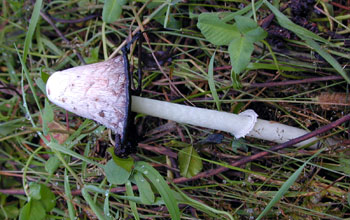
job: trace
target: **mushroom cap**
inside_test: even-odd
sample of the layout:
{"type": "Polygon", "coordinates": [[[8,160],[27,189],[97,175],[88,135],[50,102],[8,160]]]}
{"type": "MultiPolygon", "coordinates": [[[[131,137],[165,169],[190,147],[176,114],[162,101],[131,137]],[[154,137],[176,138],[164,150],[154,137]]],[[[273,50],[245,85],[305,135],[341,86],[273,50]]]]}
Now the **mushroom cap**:
{"type": "Polygon", "coordinates": [[[123,57],[121,56],[106,61],[72,68],[62,71],[56,72],[49,77],[46,86],[46,92],[50,101],[63,108],[80,116],[99,122],[119,134],[123,135],[124,124],[127,119],[128,109],[129,104],[128,91],[129,86],[124,67],[123,57]]]}

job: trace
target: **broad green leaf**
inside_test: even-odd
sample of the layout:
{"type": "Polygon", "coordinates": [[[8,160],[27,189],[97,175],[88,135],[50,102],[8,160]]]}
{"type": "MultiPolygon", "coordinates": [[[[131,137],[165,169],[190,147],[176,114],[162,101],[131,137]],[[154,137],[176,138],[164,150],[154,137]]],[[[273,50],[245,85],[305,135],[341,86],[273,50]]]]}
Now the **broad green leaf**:
{"type": "Polygon", "coordinates": [[[148,163],[140,161],[135,164],[135,169],[140,172],[151,181],[153,185],[157,190],[161,196],[163,200],[166,205],[171,216],[171,219],[175,220],[179,220],[180,218],[180,213],[177,200],[176,200],[172,191],[166,182],[157,170],[156,170],[151,166],[148,163]]]}
{"type": "MultiPolygon", "coordinates": [[[[129,203],[133,214],[135,219],[138,220],[140,219],[139,215],[137,210],[136,203],[131,200],[129,200],[129,203]]],[[[126,192],[127,196],[134,197],[133,188],[132,190],[131,182],[129,181],[127,181],[126,185],[125,183],[126,188],[126,192]]]]}
{"type": "Polygon", "coordinates": [[[119,166],[125,169],[126,171],[131,172],[134,165],[134,160],[133,158],[129,156],[128,158],[123,158],[117,157],[114,153],[114,149],[115,148],[111,147],[106,150],[111,154],[112,157],[114,162],[119,166]]]}
{"type": "Polygon", "coordinates": [[[47,81],[50,76],[49,74],[43,71],[41,71],[41,78],[44,83],[48,82],[47,81]]]}
{"type": "Polygon", "coordinates": [[[136,172],[134,175],[134,178],[139,191],[141,200],[143,204],[153,204],[155,200],[155,196],[152,189],[150,184],[149,183],[143,176],[140,172],[136,172]]]}
{"type": "Polygon", "coordinates": [[[183,149],[179,152],[179,156],[180,174],[183,176],[189,178],[196,175],[197,174],[202,170],[203,166],[202,161],[200,158],[200,157],[192,145],[183,149]]]}
{"type": "Polygon", "coordinates": [[[104,171],[106,175],[108,181],[112,184],[120,185],[121,184],[125,184],[130,176],[131,174],[132,173],[125,170],[125,169],[117,165],[113,160],[109,160],[105,166],[104,167],[104,171]]]}
{"type": "Polygon", "coordinates": [[[46,212],[50,212],[56,205],[56,198],[53,192],[45,185],[41,184],[41,191],[40,189],[41,198],[40,202],[41,202],[46,211],[46,212]]]}
{"type": "Polygon", "coordinates": [[[260,41],[266,38],[268,34],[267,33],[263,28],[259,27],[256,28],[249,31],[244,34],[244,37],[248,39],[247,40],[253,43],[260,41]]]}
{"type": "Polygon", "coordinates": [[[46,161],[45,165],[45,169],[49,174],[53,174],[57,169],[61,163],[60,160],[56,157],[58,156],[52,156],[49,158],[50,159],[46,161]]]}
{"type": "Polygon", "coordinates": [[[8,203],[3,205],[2,207],[2,211],[0,213],[0,218],[5,219],[18,219],[18,218],[20,211],[19,207],[18,206],[18,202],[11,202],[13,203],[8,203]]]}
{"type": "Polygon", "coordinates": [[[222,21],[218,18],[217,14],[213,13],[203,13],[199,15],[198,20],[197,26],[201,31],[201,32],[208,41],[213,44],[219,46],[223,45],[227,45],[235,38],[240,36],[241,35],[235,25],[227,24],[222,21]]]}
{"type": "Polygon", "coordinates": [[[236,25],[239,31],[243,34],[255,29],[258,27],[257,23],[253,20],[247,17],[243,16],[235,16],[234,18],[236,22],[236,25]]]}
{"type": "Polygon", "coordinates": [[[221,110],[221,105],[218,94],[217,93],[214,80],[214,67],[215,53],[215,51],[210,60],[208,71],[208,82],[210,90],[212,94],[214,100],[217,106],[217,109],[220,110],[221,110]]]}
{"type": "Polygon", "coordinates": [[[253,44],[248,40],[244,37],[240,37],[231,41],[229,45],[228,51],[229,51],[232,68],[234,72],[236,75],[242,72],[248,65],[250,61],[252,52],[253,52],[254,48],[253,44]]]}
{"type": "Polygon", "coordinates": [[[26,203],[24,207],[21,210],[19,220],[41,220],[45,218],[46,214],[45,210],[40,201],[34,200],[30,200],[30,202],[26,203]]]}
{"type": "Polygon", "coordinates": [[[122,12],[122,5],[126,4],[125,3],[125,1],[115,0],[105,0],[105,1],[102,13],[102,18],[104,22],[108,23],[112,23],[116,21],[120,16],[122,12]]]}
{"type": "Polygon", "coordinates": [[[41,185],[37,183],[33,182],[32,181],[29,185],[30,189],[30,193],[29,195],[32,199],[39,200],[41,199],[41,195],[40,191],[41,189],[41,185]]]}
{"type": "Polygon", "coordinates": [[[99,51],[100,47],[98,45],[97,47],[90,49],[90,55],[88,57],[84,57],[85,62],[88,64],[95,63],[99,61],[99,51]]]}
{"type": "Polygon", "coordinates": [[[262,28],[253,20],[249,18],[242,16],[235,16],[235,19],[238,30],[242,33],[243,36],[247,38],[251,43],[254,43],[264,39],[267,35],[267,32],[262,28]]]}

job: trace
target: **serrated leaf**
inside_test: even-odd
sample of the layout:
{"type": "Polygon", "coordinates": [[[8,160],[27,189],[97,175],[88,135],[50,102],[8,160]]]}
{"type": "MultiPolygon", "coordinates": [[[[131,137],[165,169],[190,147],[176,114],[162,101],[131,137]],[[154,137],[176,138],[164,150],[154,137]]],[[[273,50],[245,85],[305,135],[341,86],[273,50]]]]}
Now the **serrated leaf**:
{"type": "Polygon", "coordinates": [[[247,17],[243,16],[235,16],[235,19],[238,30],[242,33],[243,36],[247,38],[250,42],[254,43],[264,39],[266,36],[267,38],[267,32],[262,28],[253,20],[247,17]]]}
{"type": "Polygon", "coordinates": [[[152,189],[150,184],[149,183],[143,176],[140,172],[137,172],[134,174],[134,178],[138,187],[138,189],[140,193],[140,197],[143,204],[153,204],[155,200],[155,197],[152,189]]]}
{"type": "Polygon", "coordinates": [[[246,33],[252,30],[257,28],[258,26],[258,24],[253,20],[247,17],[238,15],[234,17],[234,18],[236,22],[238,30],[242,33],[246,33]]]}
{"type": "Polygon", "coordinates": [[[247,40],[253,43],[260,41],[266,38],[268,34],[267,33],[263,28],[259,27],[256,28],[249,31],[244,34],[244,37],[248,39],[247,40]]]}
{"type": "Polygon", "coordinates": [[[102,18],[104,22],[108,23],[112,23],[116,21],[120,16],[122,12],[122,2],[118,0],[105,0],[105,1],[102,14],[102,18]]]}
{"type": "Polygon", "coordinates": [[[147,163],[140,161],[135,164],[135,169],[140,172],[151,181],[153,185],[157,190],[161,196],[164,202],[167,207],[172,219],[176,220],[180,219],[180,212],[178,207],[178,203],[173,193],[168,185],[161,175],[159,174],[160,173],[147,163]]]}
{"type": "Polygon", "coordinates": [[[200,157],[192,145],[189,147],[183,149],[179,152],[179,156],[180,174],[185,177],[189,178],[196,175],[197,174],[202,170],[203,166],[202,161],[200,158],[200,157]]]}
{"type": "Polygon", "coordinates": [[[121,185],[121,184],[125,184],[129,178],[131,174],[132,173],[125,170],[125,169],[117,165],[113,160],[109,160],[105,166],[104,167],[104,171],[106,175],[108,181],[112,184],[121,185]]]}
{"type": "Polygon", "coordinates": [[[235,38],[240,36],[241,35],[237,28],[237,26],[229,24],[227,24],[219,19],[219,17],[214,13],[203,13],[199,15],[198,20],[197,26],[201,31],[201,32],[208,41],[213,44],[219,46],[223,45],[227,45],[235,38]]]}
{"type": "Polygon", "coordinates": [[[248,40],[244,37],[240,37],[231,41],[229,45],[228,51],[229,51],[232,68],[235,74],[238,74],[242,72],[248,65],[250,61],[252,52],[253,52],[254,48],[253,44],[248,40]]]}

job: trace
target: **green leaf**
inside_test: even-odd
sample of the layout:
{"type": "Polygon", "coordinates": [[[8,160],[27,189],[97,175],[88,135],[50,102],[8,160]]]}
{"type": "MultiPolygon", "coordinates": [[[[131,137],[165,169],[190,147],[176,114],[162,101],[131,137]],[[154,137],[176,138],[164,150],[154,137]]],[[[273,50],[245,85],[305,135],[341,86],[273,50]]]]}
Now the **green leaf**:
{"type": "Polygon", "coordinates": [[[98,45],[97,47],[90,49],[90,56],[86,57],[84,57],[85,62],[88,64],[95,63],[99,61],[99,51],[100,47],[98,45]]]}
{"type": "Polygon", "coordinates": [[[275,7],[267,1],[265,0],[264,0],[264,4],[271,10],[276,17],[278,21],[279,24],[283,27],[293,32],[299,36],[303,36],[311,38],[327,44],[329,43],[327,40],[308,30],[300,26],[295,24],[286,16],[282,13],[275,7]]]}
{"type": "Polygon", "coordinates": [[[258,28],[258,24],[253,20],[247,17],[238,15],[239,16],[235,16],[234,18],[236,22],[236,25],[239,31],[243,34],[255,29],[258,28]]]}
{"type": "Polygon", "coordinates": [[[256,28],[251,30],[245,33],[245,35],[244,35],[247,39],[249,41],[253,43],[260,41],[266,38],[268,34],[267,33],[265,30],[260,27],[258,27],[256,28]]]}
{"type": "Polygon", "coordinates": [[[44,83],[48,82],[47,81],[50,76],[49,74],[43,71],[41,71],[41,78],[44,83]]]}
{"type": "Polygon", "coordinates": [[[217,15],[214,13],[203,13],[199,15],[198,20],[197,26],[201,31],[201,32],[208,41],[213,44],[219,46],[224,45],[228,45],[233,39],[238,37],[241,35],[239,31],[238,30],[236,25],[227,24],[219,19],[217,15]]]}
{"type": "Polygon", "coordinates": [[[26,63],[27,56],[29,51],[30,44],[31,44],[34,32],[40,17],[40,10],[42,6],[42,0],[38,0],[35,2],[34,9],[32,15],[30,19],[30,22],[28,30],[26,34],[26,36],[24,44],[23,55],[22,59],[24,64],[26,63]]]}
{"type": "Polygon", "coordinates": [[[99,167],[102,167],[102,165],[81,155],[59,144],[52,141],[48,143],[48,145],[51,149],[56,150],[65,154],[67,154],[74,157],[91,164],[93,164],[99,167]]]}
{"type": "Polygon", "coordinates": [[[29,195],[32,199],[39,200],[41,199],[41,195],[40,191],[41,189],[41,185],[37,183],[33,182],[32,181],[29,185],[30,189],[30,191],[29,195]]]}
{"type": "Polygon", "coordinates": [[[46,86],[42,79],[41,78],[37,78],[36,80],[35,78],[35,81],[37,85],[41,91],[42,93],[46,95],[46,86]]]}
{"type": "Polygon", "coordinates": [[[297,169],[288,179],[281,187],[274,197],[272,199],[268,204],[263,211],[257,218],[257,220],[259,220],[263,218],[270,210],[283,196],[294,183],[297,179],[303,170],[306,165],[307,164],[314,158],[318,156],[325,148],[324,148],[322,149],[321,149],[310,157],[308,160],[303,163],[304,164],[297,169]]]}
{"type": "Polygon", "coordinates": [[[45,101],[45,106],[44,108],[42,117],[43,121],[43,132],[45,136],[48,135],[49,130],[48,125],[49,123],[53,121],[54,117],[53,109],[52,108],[48,100],[46,98],[45,101]]]}
{"type": "Polygon", "coordinates": [[[318,44],[313,40],[316,40],[322,42],[326,44],[330,44],[327,40],[308,30],[300,26],[295,24],[286,16],[282,13],[275,7],[271,4],[268,1],[264,0],[264,4],[274,13],[280,25],[285,28],[295,33],[296,34],[302,39],[312,48],[324,58],[328,63],[332,65],[332,67],[348,82],[346,83],[350,83],[350,78],[346,73],[338,62],[318,44]]]}
{"type": "Polygon", "coordinates": [[[64,186],[65,194],[67,198],[66,202],[68,206],[68,211],[70,219],[74,219],[76,215],[76,214],[73,203],[72,202],[72,197],[70,185],[69,180],[69,176],[67,174],[67,169],[65,169],[64,174],[64,186]]]}
{"type": "Polygon", "coordinates": [[[53,192],[45,185],[41,184],[41,188],[40,192],[41,196],[41,200],[40,201],[47,212],[50,212],[56,205],[56,198],[53,192]]]}
{"type": "Polygon", "coordinates": [[[248,65],[250,61],[252,52],[253,52],[254,48],[253,44],[248,40],[244,37],[239,37],[235,39],[230,42],[228,50],[229,51],[232,68],[235,74],[238,74],[242,72],[248,65]]]}
{"type": "Polygon", "coordinates": [[[152,182],[153,186],[157,189],[163,200],[168,209],[169,212],[171,216],[171,219],[176,220],[180,219],[180,212],[178,207],[178,203],[172,191],[166,182],[163,178],[158,172],[157,170],[156,170],[146,162],[145,162],[140,161],[135,164],[135,169],[140,172],[152,182]]]}
{"type": "Polygon", "coordinates": [[[233,220],[233,218],[229,212],[221,211],[213,208],[203,203],[191,198],[181,191],[177,186],[173,184],[173,185],[177,191],[178,192],[174,192],[174,194],[176,198],[179,202],[183,204],[187,204],[193,207],[194,208],[206,213],[212,217],[211,219],[227,219],[233,220]]]}
{"type": "Polygon", "coordinates": [[[133,158],[129,156],[128,158],[123,158],[117,157],[114,153],[114,149],[115,148],[111,147],[106,150],[111,154],[114,162],[119,166],[125,169],[126,171],[131,172],[134,165],[134,160],[133,158]]]}
{"type": "Polygon", "coordinates": [[[143,176],[140,172],[136,172],[134,175],[134,178],[138,187],[138,189],[140,193],[140,197],[143,204],[153,204],[155,200],[155,196],[152,189],[150,184],[149,183],[143,176]]]}
{"type": "Polygon", "coordinates": [[[46,214],[45,210],[40,201],[34,200],[30,200],[21,210],[19,220],[41,220],[45,218],[46,214]]]}
{"type": "Polygon", "coordinates": [[[208,82],[210,90],[212,94],[214,100],[217,106],[217,109],[220,110],[221,110],[221,103],[218,95],[217,92],[215,85],[214,78],[214,68],[215,52],[214,53],[210,60],[208,71],[208,82]]]}
{"type": "Polygon", "coordinates": [[[88,185],[85,185],[82,189],[81,191],[84,198],[92,210],[95,215],[96,215],[99,220],[107,220],[111,219],[106,216],[105,217],[100,207],[95,202],[91,197],[89,193],[89,191],[90,191],[97,188],[98,193],[100,191],[97,187],[88,185]]]}
{"type": "Polygon", "coordinates": [[[56,156],[52,156],[49,158],[50,159],[46,161],[45,165],[45,169],[50,175],[54,173],[57,169],[61,163],[59,159],[56,156]]]}
{"type": "Polygon", "coordinates": [[[120,185],[121,184],[125,184],[129,178],[131,174],[132,173],[125,170],[125,169],[117,165],[113,160],[109,160],[105,166],[104,167],[104,171],[106,175],[108,181],[112,184],[120,185]]]}
{"type": "Polygon", "coordinates": [[[102,14],[102,18],[104,22],[108,23],[112,23],[116,21],[120,16],[122,12],[122,5],[126,4],[125,3],[125,1],[117,0],[105,0],[105,1],[102,14]]]}
{"type": "Polygon", "coordinates": [[[203,166],[202,161],[200,158],[200,157],[196,151],[192,146],[182,149],[179,153],[179,158],[180,170],[180,174],[185,177],[189,178],[196,175],[197,174],[202,170],[203,166]]]}
{"type": "MultiPolygon", "coordinates": [[[[131,200],[129,200],[129,203],[133,214],[135,219],[138,220],[140,219],[139,215],[137,210],[136,203],[131,200]]],[[[132,188],[130,180],[129,182],[128,180],[125,186],[126,186],[126,192],[127,196],[134,197],[133,189],[132,188]]]]}
{"type": "Polygon", "coordinates": [[[342,67],[335,58],[334,58],[328,53],[318,44],[313,40],[308,38],[303,38],[301,39],[305,40],[308,45],[312,48],[328,62],[349,84],[350,82],[350,78],[347,73],[346,73],[342,67]]]}

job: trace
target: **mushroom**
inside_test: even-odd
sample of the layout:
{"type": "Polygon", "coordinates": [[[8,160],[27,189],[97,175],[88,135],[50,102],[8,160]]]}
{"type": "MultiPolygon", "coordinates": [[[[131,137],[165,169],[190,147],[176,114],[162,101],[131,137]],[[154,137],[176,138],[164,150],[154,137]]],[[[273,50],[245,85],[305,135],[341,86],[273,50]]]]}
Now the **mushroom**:
{"type": "MultiPolygon", "coordinates": [[[[123,56],[119,56],[110,60],[98,63],[80,66],[57,72],[51,75],[47,82],[46,89],[47,95],[50,101],[63,108],[80,116],[97,121],[118,134],[122,134],[126,123],[129,105],[131,100],[131,110],[135,112],[187,124],[228,132],[232,134],[237,138],[248,136],[278,143],[283,143],[291,139],[304,135],[308,131],[271,121],[257,119],[257,114],[252,110],[247,110],[237,115],[232,113],[206,109],[178,104],[146,98],[134,96],[129,101],[128,85],[129,83],[124,68],[123,56]]],[[[307,144],[316,141],[318,138],[312,138],[298,144],[298,146],[307,144]]]]}

